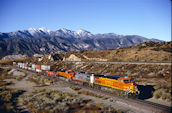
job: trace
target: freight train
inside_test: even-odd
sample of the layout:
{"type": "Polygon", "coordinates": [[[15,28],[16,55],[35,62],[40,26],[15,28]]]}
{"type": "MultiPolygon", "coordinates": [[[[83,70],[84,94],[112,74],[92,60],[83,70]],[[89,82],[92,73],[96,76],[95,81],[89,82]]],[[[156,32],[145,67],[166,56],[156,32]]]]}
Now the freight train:
{"type": "Polygon", "coordinates": [[[83,72],[79,72],[71,70],[66,70],[56,69],[56,71],[50,71],[50,66],[48,65],[38,65],[34,64],[24,63],[18,62],[20,63],[12,63],[15,64],[19,67],[24,69],[31,70],[35,72],[39,73],[42,75],[46,75],[46,76],[63,78],[64,80],[69,81],[73,83],[81,84],[89,86],[94,88],[105,89],[111,89],[111,91],[117,92],[119,92],[115,94],[130,96],[129,95],[136,98],[139,93],[137,86],[137,85],[134,81],[134,80],[127,76],[108,76],[104,75],[90,74],[83,72]]]}

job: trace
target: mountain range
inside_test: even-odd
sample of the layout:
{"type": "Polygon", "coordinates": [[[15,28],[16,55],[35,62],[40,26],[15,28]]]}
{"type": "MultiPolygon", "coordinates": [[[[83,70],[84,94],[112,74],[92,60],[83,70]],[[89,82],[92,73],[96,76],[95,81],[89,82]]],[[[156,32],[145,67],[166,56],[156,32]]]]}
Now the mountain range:
{"type": "Polygon", "coordinates": [[[84,30],[79,30],[75,31],[69,30],[64,28],[53,31],[51,31],[45,28],[37,28],[39,29],[34,28],[30,28],[27,30],[19,30],[14,32],[4,33],[0,33],[0,58],[2,58],[9,55],[19,55],[17,54],[23,55],[32,56],[35,54],[46,54],[60,52],[74,51],[85,50],[100,50],[113,49],[121,47],[130,46],[144,42],[149,41],[161,42],[160,41],[162,40],[154,39],[149,39],[141,36],[135,35],[118,35],[113,33],[99,34],[94,34],[88,31],[84,30]]]}

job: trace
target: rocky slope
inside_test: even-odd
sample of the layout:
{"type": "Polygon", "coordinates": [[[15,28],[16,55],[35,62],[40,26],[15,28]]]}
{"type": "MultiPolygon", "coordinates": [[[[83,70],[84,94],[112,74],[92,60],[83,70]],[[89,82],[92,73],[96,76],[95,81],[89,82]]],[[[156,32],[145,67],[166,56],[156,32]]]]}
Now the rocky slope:
{"type": "Polygon", "coordinates": [[[47,54],[61,52],[73,51],[86,50],[101,50],[112,49],[116,48],[129,46],[141,43],[147,41],[159,41],[161,40],[151,39],[147,39],[147,38],[135,35],[125,35],[127,36],[122,35],[118,35],[113,33],[101,34],[93,34],[87,31],[83,30],[73,31],[66,29],[60,29],[55,31],[51,31],[44,28],[34,29],[35,28],[31,28],[27,30],[26,30],[7,33],[0,33],[0,58],[4,57],[8,55],[16,55],[20,54],[23,55],[32,56],[35,54],[47,54]]]}

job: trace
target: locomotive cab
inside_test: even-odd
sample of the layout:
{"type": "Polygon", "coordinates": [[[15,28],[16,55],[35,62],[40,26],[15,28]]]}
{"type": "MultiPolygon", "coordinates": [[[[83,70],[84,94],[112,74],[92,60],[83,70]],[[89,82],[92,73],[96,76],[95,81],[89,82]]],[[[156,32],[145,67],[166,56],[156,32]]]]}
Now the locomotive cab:
{"type": "Polygon", "coordinates": [[[123,84],[123,88],[126,92],[127,95],[132,95],[130,94],[134,95],[132,94],[137,95],[139,94],[136,83],[135,84],[134,80],[129,77],[125,76],[126,77],[121,77],[118,79],[120,83],[121,82],[123,84]]]}
{"type": "Polygon", "coordinates": [[[69,77],[71,78],[75,77],[76,73],[72,70],[68,70],[64,73],[66,73],[70,75],[69,77]]]}

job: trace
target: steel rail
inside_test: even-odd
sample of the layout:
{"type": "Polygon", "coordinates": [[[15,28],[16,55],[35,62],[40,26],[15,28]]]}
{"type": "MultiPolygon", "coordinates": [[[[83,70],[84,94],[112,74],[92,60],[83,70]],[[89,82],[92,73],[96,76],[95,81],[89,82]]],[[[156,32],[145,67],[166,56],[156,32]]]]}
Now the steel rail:
{"type": "Polygon", "coordinates": [[[141,64],[145,64],[156,65],[171,65],[172,63],[170,62],[128,62],[122,61],[124,62],[114,61],[65,61],[63,62],[70,63],[94,63],[105,64],[109,63],[110,64],[139,64],[137,65],[141,64]]]}

